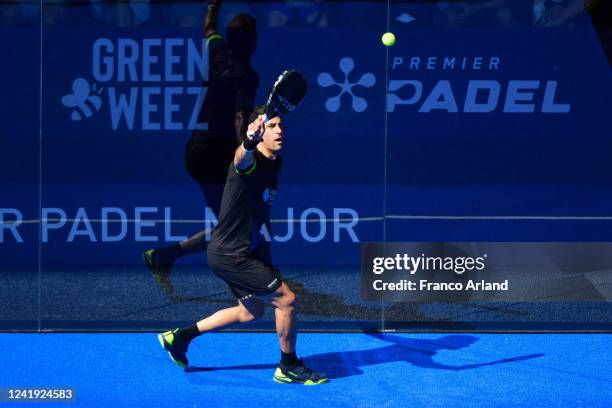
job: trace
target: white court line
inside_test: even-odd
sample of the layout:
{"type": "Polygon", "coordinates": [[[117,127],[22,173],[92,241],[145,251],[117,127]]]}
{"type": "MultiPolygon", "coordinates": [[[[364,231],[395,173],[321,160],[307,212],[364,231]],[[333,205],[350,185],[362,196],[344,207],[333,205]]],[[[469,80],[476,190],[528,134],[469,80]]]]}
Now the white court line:
{"type": "MultiPolygon", "coordinates": [[[[298,223],[302,222],[315,223],[319,223],[322,221],[329,223],[340,222],[351,222],[356,220],[360,222],[391,220],[519,220],[570,221],[574,220],[579,221],[612,221],[612,216],[509,216],[474,216],[470,215],[466,216],[436,215],[437,216],[421,215],[389,215],[385,217],[336,218],[320,219],[272,219],[270,223],[298,223]]],[[[124,220],[116,219],[86,219],[91,223],[119,223],[126,222],[130,223],[147,222],[164,223],[169,220],[163,219],[139,219],[141,220],[129,219],[124,220]]],[[[175,219],[168,222],[178,224],[204,223],[208,220],[202,219],[175,219]]],[[[46,222],[76,222],[76,219],[66,219],[53,218],[42,220],[46,222]]],[[[36,224],[42,221],[34,218],[28,220],[22,220],[20,224],[36,224]]],[[[5,224],[14,224],[18,221],[8,221],[0,221],[0,225],[5,224]]]]}
{"type": "MultiPolygon", "coordinates": [[[[204,223],[208,221],[204,219],[180,219],[176,220],[156,219],[139,219],[141,220],[129,219],[124,220],[116,219],[110,219],[106,220],[98,219],[86,219],[90,223],[123,223],[121,222],[134,223],[150,222],[161,223],[170,222],[174,224],[204,223]]],[[[303,222],[314,223],[318,223],[322,221],[329,223],[338,222],[367,221],[379,221],[383,220],[383,217],[366,217],[362,218],[349,218],[331,219],[331,218],[322,220],[320,219],[273,219],[269,221],[272,223],[298,223],[303,222]]],[[[62,222],[73,222],[78,221],[75,219],[43,219],[44,222],[51,222],[55,223],[62,222]]],[[[20,224],[37,224],[41,220],[33,219],[20,221],[20,224]]],[[[13,224],[18,223],[15,221],[5,221],[0,223],[0,225],[5,224],[13,224]]],[[[77,220],[82,223],[83,219],[77,220]]]]}
{"type": "Polygon", "coordinates": [[[430,219],[434,220],[438,219],[445,220],[518,220],[612,220],[612,216],[519,216],[450,216],[444,215],[438,216],[416,215],[412,216],[404,215],[388,215],[386,219],[408,220],[417,219],[423,219],[427,220],[430,219]]]}

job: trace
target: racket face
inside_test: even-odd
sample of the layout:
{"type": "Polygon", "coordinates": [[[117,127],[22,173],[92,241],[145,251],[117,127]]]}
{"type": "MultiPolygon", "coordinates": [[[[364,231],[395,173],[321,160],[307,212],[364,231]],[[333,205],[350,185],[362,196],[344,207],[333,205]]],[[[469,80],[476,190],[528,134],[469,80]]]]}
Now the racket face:
{"type": "Polygon", "coordinates": [[[267,104],[266,115],[269,119],[292,111],[301,103],[305,96],[307,91],[307,83],[302,73],[296,70],[287,70],[282,73],[277,80],[274,85],[269,96],[267,104]]]}

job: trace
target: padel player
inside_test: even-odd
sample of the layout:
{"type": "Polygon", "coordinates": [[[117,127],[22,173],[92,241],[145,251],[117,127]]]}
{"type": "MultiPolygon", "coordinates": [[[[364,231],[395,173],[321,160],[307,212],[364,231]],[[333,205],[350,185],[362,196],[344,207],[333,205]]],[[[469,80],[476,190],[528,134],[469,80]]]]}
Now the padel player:
{"type": "Polygon", "coordinates": [[[199,335],[234,324],[253,321],[263,316],[265,303],[262,297],[271,295],[271,302],[275,309],[275,322],[281,350],[281,360],[272,379],[280,383],[320,384],[327,381],[327,377],[306,367],[301,359],[297,358],[295,349],[297,336],[295,312],[295,295],[283,280],[280,272],[271,264],[270,244],[261,233],[263,226],[270,232],[270,207],[275,196],[281,164],[280,150],[282,149],[284,136],[282,118],[276,117],[264,124],[262,117],[265,108],[260,107],[251,116],[252,122],[249,126],[246,140],[236,149],[233,161],[229,167],[221,208],[219,223],[215,229],[208,250],[208,260],[213,272],[223,279],[238,301],[237,306],[220,310],[189,327],[166,332],[158,335],[159,341],[175,363],[182,367],[189,365],[186,354],[190,342],[199,335]]]}
{"type": "MultiPolygon", "coordinates": [[[[185,154],[185,163],[187,171],[197,182],[204,194],[206,203],[218,219],[227,169],[234,156],[235,149],[242,141],[247,127],[249,114],[253,111],[256,92],[259,82],[259,76],[251,65],[251,58],[256,48],[257,42],[256,22],[253,17],[243,14],[236,16],[230,21],[226,30],[227,44],[217,30],[217,20],[221,0],[209,0],[208,10],[203,23],[203,34],[207,41],[207,47],[209,54],[209,74],[210,80],[206,97],[199,115],[198,122],[208,124],[208,130],[195,130],[187,144],[185,154]]],[[[171,269],[175,261],[186,254],[205,251],[207,235],[211,232],[204,230],[179,243],[156,249],[149,249],[143,253],[143,259],[156,280],[166,292],[172,294],[173,290],[170,280],[171,269]]]]}

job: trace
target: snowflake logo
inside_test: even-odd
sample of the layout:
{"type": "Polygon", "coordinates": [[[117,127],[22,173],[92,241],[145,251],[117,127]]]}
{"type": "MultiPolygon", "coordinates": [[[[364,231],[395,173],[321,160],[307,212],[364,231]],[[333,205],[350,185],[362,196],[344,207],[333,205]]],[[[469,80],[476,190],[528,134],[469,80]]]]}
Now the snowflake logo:
{"type": "Polygon", "coordinates": [[[326,109],[330,112],[337,112],[341,105],[341,98],[343,94],[347,93],[351,95],[352,99],[352,107],[355,112],[363,112],[368,106],[367,101],[363,98],[358,96],[353,93],[353,88],[357,86],[370,87],[375,86],[376,79],[373,73],[364,73],[356,83],[349,83],[349,75],[353,70],[355,65],[353,58],[345,57],[340,60],[339,65],[340,70],[344,73],[344,82],[340,83],[335,81],[330,73],[324,72],[320,73],[317,79],[317,83],[322,87],[327,87],[335,85],[340,87],[340,93],[333,97],[328,98],[325,103],[326,109]]]}

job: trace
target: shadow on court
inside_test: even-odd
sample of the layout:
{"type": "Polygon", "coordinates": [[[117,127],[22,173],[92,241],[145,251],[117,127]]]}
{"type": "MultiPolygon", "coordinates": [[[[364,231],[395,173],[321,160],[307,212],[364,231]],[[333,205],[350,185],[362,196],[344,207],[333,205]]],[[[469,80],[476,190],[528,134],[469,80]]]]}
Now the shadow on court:
{"type": "MultiPolygon", "coordinates": [[[[471,364],[457,365],[451,365],[437,362],[433,359],[439,351],[448,350],[457,351],[468,347],[477,341],[478,337],[467,335],[449,335],[434,339],[411,339],[393,335],[384,334],[367,334],[370,336],[389,343],[389,345],[371,349],[340,352],[333,352],[313,355],[303,358],[308,366],[326,373],[330,379],[348,377],[363,374],[363,367],[387,363],[403,361],[418,367],[443,370],[459,371],[544,357],[545,354],[541,353],[518,356],[491,361],[483,361],[471,364]]],[[[191,372],[226,370],[272,369],[278,365],[274,364],[263,364],[208,367],[189,367],[184,371],[191,372]]]]}

